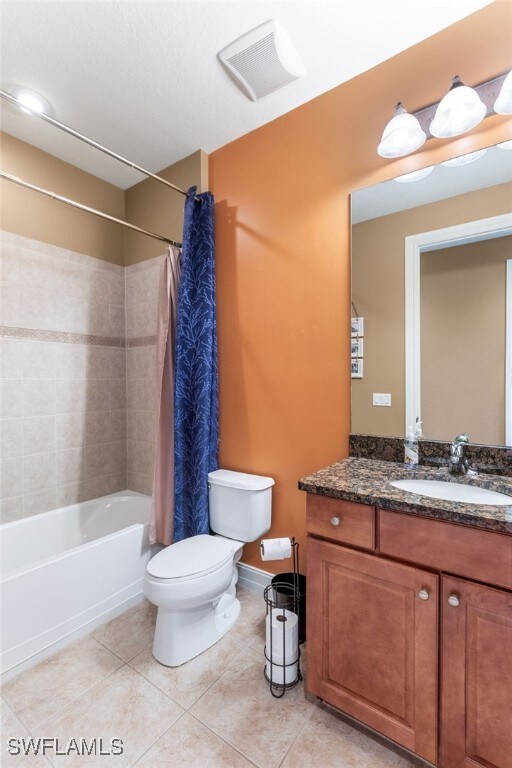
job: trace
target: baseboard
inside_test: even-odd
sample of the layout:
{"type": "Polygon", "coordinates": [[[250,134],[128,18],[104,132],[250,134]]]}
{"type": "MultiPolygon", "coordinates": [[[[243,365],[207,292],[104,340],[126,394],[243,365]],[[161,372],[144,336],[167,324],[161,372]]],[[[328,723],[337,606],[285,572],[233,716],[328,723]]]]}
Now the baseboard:
{"type": "Polygon", "coordinates": [[[238,562],[238,571],[239,575],[238,584],[243,587],[258,594],[262,594],[265,588],[269,585],[274,574],[264,571],[261,569],[238,562]]]}

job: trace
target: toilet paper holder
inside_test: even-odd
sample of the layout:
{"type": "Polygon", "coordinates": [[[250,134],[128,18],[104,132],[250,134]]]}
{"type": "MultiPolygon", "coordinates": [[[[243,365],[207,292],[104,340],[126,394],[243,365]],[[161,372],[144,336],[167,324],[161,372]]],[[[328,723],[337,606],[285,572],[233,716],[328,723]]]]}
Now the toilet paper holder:
{"type": "Polygon", "coordinates": [[[300,617],[301,592],[299,575],[299,545],[292,536],[290,539],[293,562],[292,583],[273,580],[264,590],[264,598],[266,605],[266,641],[264,649],[265,662],[264,676],[269,685],[270,693],[276,698],[282,698],[286,691],[299,683],[302,679],[300,664],[300,652],[298,632],[298,624],[300,617]]]}

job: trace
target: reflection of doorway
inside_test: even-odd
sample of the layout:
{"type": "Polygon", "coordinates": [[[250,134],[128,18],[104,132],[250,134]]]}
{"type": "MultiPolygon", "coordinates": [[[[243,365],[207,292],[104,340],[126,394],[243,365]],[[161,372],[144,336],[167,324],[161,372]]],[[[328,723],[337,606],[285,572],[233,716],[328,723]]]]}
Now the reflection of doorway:
{"type": "MultiPolygon", "coordinates": [[[[493,329],[499,326],[501,339],[500,344],[501,353],[499,395],[496,389],[497,379],[488,378],[491,370],[497,371],[496,362],[480,369],[487,372],[488,384],[483,385],[484,376],[479,376],[480,394],[471,372],[464,371],[466,358],[462,358],[460,367],[456,361],[469,338],[477,338],[469,333],[470,328],[462,327],[461,336],[450,340],[450,334],[443,335],[444,346],[457,353],[450,358],[451,375],[443,368],[437,368],[444,373],[436,377],[440,386],[432,395],[432,387],[422,383],[421,356],[421,319],[420,306],[422,302],[420,255],[435,251],[450,253],[456,245],[465,248],[478,247],[479,242],[500,239],[512,233],[512,213],[424,233],[405,238],[406,280],[405,308],[406,314],[406,428],[422,418],[421,395],[422,386],[426,385],[424,409],[428,421],[432,421],[432,409],[440,416],[445,412],[446,400],[455,404],[442,422],[450,436],[430,435],[439,439],[450,439],[459,432],[467,429],[471,433],[470,415],[479,413],[480,421],[490,424],[501,423],[500,434],[495,436],[496,428],[485,430],[475,424],[475,433],[492,432],[494,439],[512,446],[512,269],[506,260],[501,262],[507,273],[507,294],[501,293],[501,318],[488,332],[490,341],[494,336],[493,329]],[[479,405],[494,403],[493,418],[486,422],[486,412],[479,405]],[[474,398],[479,396],[478,403],[468,408],[471,394],[474,398]],[[469,382],[475,385],[470,392],[467,386],[469,382]],[[465,392],[468,402],[462,402],[465,392]],[[487,401],[484,392],[490,393],[487,401]],[[505,316],[507,327],[503,328],[505,316]],[[458,344],[458,338],[464,343],[458,344]]],[[[425,348],[426,359],[431,361],[429,371],[443,358],[437,355],[432,359],[432,343],[425,348]]],[[[440,252],[436,260],[442,270],[448,269],[440,252]]],[[[452,281],[454,295],[464,284],[452,281]]],[[[429,308],[431,320],[433,303],[429,302],[425,309],[429,308]]],[[[477,299],[483,295],[476,286],[477,299]]],[[[485,323],[478,329],[483,332],[485,323]]],[[[486,437],[479,441],[490,442],[486,437]]],[[[430,340],[440,338],[435,334],[430,340]]],[[[506,277],[503,271],[501,281],[506,277]]]]}
{"type": "Polygon", "coordinates": [[[512,445],[512,259],[508,259],[507,264],[506,293],[506,326],[505,341],[506,345],[505,366],[505,395],[506,417],[506,445],[512,445]]]}

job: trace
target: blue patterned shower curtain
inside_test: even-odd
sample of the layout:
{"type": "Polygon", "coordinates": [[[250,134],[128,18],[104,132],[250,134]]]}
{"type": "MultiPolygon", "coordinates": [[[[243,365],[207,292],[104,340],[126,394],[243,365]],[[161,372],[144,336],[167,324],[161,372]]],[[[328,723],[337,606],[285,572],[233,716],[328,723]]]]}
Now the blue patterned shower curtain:
{"type": "Polygon", "coordinates": [[[201,203],[196,200],[196,186],[188,190],[185,208],[181,274],[178,300],[175,375],[174,453],[175,499],[174,542],[209,531],[207,474],[218,468],[218,386],[214,254],[214,199],[210,193],[200,194],[201,203]]]}

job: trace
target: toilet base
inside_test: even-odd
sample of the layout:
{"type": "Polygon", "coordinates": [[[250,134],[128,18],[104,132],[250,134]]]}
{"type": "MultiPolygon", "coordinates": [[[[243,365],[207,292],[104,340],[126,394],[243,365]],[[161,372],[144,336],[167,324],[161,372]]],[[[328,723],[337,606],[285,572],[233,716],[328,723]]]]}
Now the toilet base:
{"type": "Polygon", "coordinates": [[[172,667],[181,665],[202,653],[219,641],[235,624],[240,613],[240,603],[230,589],[225,593],[214,603],[208,603],[189,610],[175,610],[159,607],[157,615],[153,648],[153,657],[163,665],[172,667]]]}

